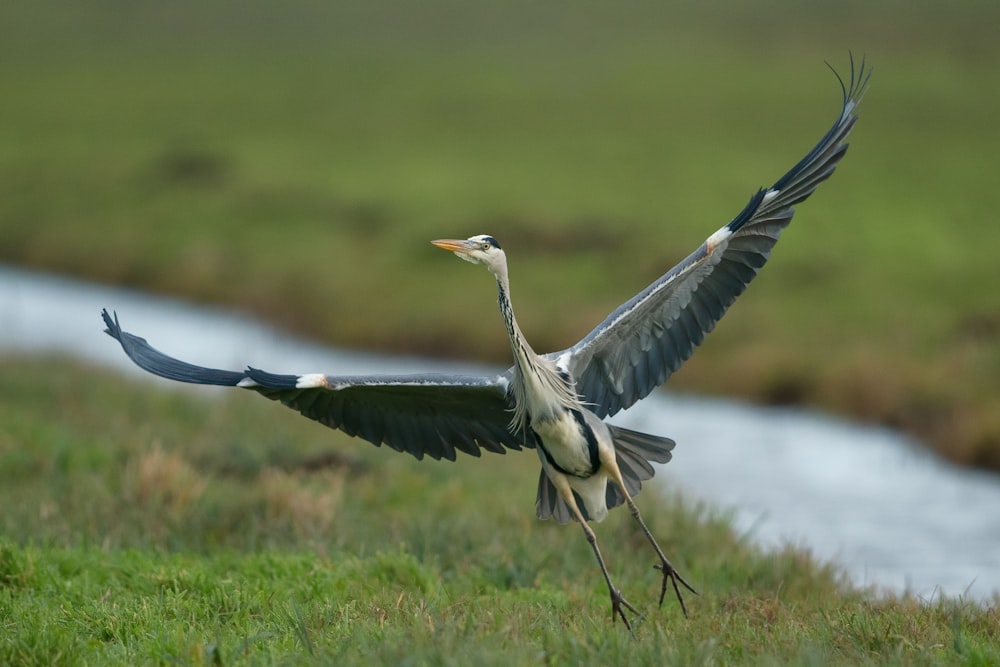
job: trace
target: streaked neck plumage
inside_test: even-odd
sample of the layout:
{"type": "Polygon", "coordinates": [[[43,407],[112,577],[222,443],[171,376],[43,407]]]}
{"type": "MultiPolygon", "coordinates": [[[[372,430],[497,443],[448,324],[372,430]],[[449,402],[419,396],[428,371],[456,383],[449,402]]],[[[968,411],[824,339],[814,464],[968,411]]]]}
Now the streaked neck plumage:
{"type": "Polygon", "coordinates": [[[498,290],[498,303],[508,334],[515,363],[512,384],[514,399],[514,414],[509,427],[514,433],[522,431],[528,426],[530,420],[546,419],[554,417],[564,410],[579,410],[582,406],[568,377],[561,373],[552,360],[536,354],[522,333],[516,321],[510,299],[510,291],[506,263],[500,262],[489,268],[496,278],[498,290]]]}

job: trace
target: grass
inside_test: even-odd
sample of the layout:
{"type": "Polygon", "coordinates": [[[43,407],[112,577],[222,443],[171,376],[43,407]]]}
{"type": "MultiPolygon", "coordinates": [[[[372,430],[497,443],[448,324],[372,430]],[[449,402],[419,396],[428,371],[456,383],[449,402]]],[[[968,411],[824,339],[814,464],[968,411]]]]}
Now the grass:
{"type": "Polygon", "coordinates": [[[572,594],[552,587],[488,589],[476,577],[443,575],[405,551],[382,552],[364,559],[323,560],[310,553],[217,554],[212,557],[127,551],[107,554],[96,548],[39,551],[6,547],[2,556],[26,569],[4,597],[13,603],[0,653],[6,664],[412,664],[671,664],[754,663],[995,665],[995,614],[962,603],[944,602],[927,607],[911,602],[871,604],[856,602],[834,612],[788,605],[752,594],[733,593],[717,608],[701,609],[714,620],[666,624],[648,619],[639,629],[641,641],[634,641],[620,628],[610,628],[605,618],[582,611],[572,594]],[[38,602],[41,595],[55,596],[64,606],[56,608],[38,602]]]}
{"type": "Polygon", "coordinates": [[[294,664],[771,664],[988,665],[1000,662],[998,606],[948,599],[881,598],[848,586],[837,569],[792,546],[767,553],[733,532],[726,518],[672,495],[663,502],[647,491],[638,498],[655,534],[702,594],[688,598],[692,616],[686,621],[672,600],[657,610],[658,573],[651,568],[653,554],[626,512],[615,512],[597,528],[617,583],[645,614],[633,640],[620,624],[611,624],[606,589],[579,528],[535,521],[531,507],[538,464],[531,452],[492,458],[489,466],[468,457],[453,463],[424,463],[342,437],[249,395],[197,395],[159,390],[65,360],[7,358],[0,407],[0,633],[0,664],[154,664],[225,665],[294,664]]]}

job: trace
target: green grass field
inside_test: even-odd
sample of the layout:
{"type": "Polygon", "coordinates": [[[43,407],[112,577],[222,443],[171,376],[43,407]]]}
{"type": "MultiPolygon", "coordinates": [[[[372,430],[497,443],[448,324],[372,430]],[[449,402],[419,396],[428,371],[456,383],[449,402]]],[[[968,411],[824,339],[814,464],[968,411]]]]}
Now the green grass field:
{"type": "Polygon", "coordinates": [[[638,498],[652,530],[701,594],[688,597],[691,619],[685,620],[673,599],[658,610],[659,577],[651,548],[626,512],[616,512],[597,528],[617,583],[647,617],[636,625],[636,640],[611,620],[607,591],[579,528],[534,520],[533,504],[537,459],[532,452],[446,463],[423,463],[348,439],[246,395],[205,397],[162,390],[60,359],[5,360],[0,407],[0,665],[150,664],[219,665],[300,664],[785,664],[992,665],[1000,661],[1000,608],[951,599],[881,598],[850,588],[834,566],[821,564],[799,548],[766,553],[732,532],[726,518],[673,496],[664,502],[648,491],[638,498]]]}
{"type": "MultiPolygon", "coordinates": [[[[996,3],[848,2],[825,5],[773,1],[735,6],[623,3],[179,3],[140,5],[109,1],[80,5],[58,1],[9,4],[0,9],[0,260],[232,306],[318,339],[341,345],[506,362],[509,356],[489,277],[429,246],[433,238],[493,233],[509,252],[515,305],[525,332],[540,352],[568,345],[737,213],[757,187],[773,182],[821,137],[840,109],[840,89],[823,61],[845,74],[850,50],[877,68],[848,154],[835,176],[804,204],[759,278],[669,385],[675,390],[735,395],[765,402],[798,403],[905,429],[953,461],[1000,469],[1000,307],[996,291],[1000,85],[996,3]]],[[[656,610],[653,560],[624,512],[598,528],[619,584],[647,615],[634,640],[610,621],[606,592],[579,529],[536,522],[531,508],[538,463],[533,454],[451,464],[422,463],[348,439],[246,396],[215,400],[167,392],[58,359],[0,359],[0,664],[612,663],[637,664],[998,664],[997,608],[952,600],[875,599],[799,549],[764,554],[733,533],[726,518],[679,499],[639,498],[657,536],[701,591],[686,622],[673,604],[656,610]]]]}

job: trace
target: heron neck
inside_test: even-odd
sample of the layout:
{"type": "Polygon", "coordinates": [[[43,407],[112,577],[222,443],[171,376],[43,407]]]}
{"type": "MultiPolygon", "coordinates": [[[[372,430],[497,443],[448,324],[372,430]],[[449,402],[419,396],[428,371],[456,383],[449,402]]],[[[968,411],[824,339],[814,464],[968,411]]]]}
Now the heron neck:
{"type": "Polygon", "coordinates": [[[568,410],[580,410],[582,405],[571,383],[561,373],[553,361],[534,352],[521,332],[514,315],[509,296],[509,287],[505,267],[496,273],[498,288],[498,302],[508,333],[515,363],[511,386],[513,397],[513,414],[509,428],[513,433],[523,432],[531,420],[551,418],[568,410]]]}
{"type": "Polygon", "coordinates": [[[522,373],[535,366],[533,361],[537,356],[521,331],[515,317],[510,299],[509,282],[505,273],[498,273],[496,277],[498,289],[498,303],[508,334],[515,362],[522,373]]]}

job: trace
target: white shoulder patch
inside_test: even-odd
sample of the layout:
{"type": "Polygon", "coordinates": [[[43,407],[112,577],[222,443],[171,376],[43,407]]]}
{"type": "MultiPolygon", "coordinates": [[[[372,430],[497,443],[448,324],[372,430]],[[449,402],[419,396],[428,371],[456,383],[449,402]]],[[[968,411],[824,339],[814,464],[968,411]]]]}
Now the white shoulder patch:
{"type": "Polygon", "coordinates": [[[252,388],[260,385],[255,381],[249,377],[245,377],[238,382],[236,386],[242,388],[252,388]]]}
{"type": "Polygon", "coordinates": [[[301,389],[322,388],[329,388],[329,384],[325,375],[323,374],[315,373],[298,376],[296,383],[296,388],[301,389]]]}
{"type": "Polygon", "coordinates": [[[706,246],[707,244],[709,255],[719,246],[725,243],[734,233],[728,229],[728,226],[724,226],[710,236],[706,241],[706,246]]]}
{"type": "Polygon", "coordinates": [[[765,193],[761,203],[765,203],[775,198],[781,191],[774,189],[768,189],[765,193]]]}
{"type": "Polygon", "coordinates": [[[556,358],[555,363],[557,368],[562,372],[569,373],[569,364],[572,356],[569,350],[565,350],[560,356],[556,358]]]}

